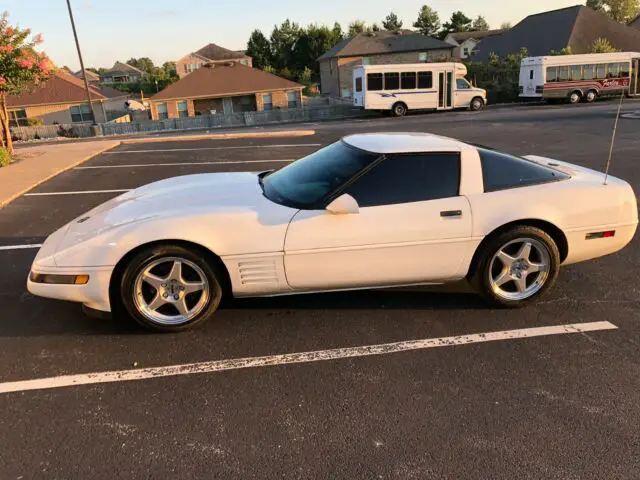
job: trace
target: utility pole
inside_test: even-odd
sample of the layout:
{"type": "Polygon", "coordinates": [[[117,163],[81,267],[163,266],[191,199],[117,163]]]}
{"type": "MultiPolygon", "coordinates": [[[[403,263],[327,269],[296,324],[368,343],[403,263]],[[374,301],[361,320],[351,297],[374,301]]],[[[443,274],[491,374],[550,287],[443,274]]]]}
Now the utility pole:
{"type": "Polygon", "coordinates": [[[67,0],[67,4],[72,28],[76,46],[81,68],[82,75],[84,80],[85,89],[89,106],[93,119],[92,126],[97,127],[98,125],[95,119],[95,113],[92,102],[90,92],[89,86],[83,61],[80,47],[76,30],[75,24],[71,7],[70,0],[67,0]]]}

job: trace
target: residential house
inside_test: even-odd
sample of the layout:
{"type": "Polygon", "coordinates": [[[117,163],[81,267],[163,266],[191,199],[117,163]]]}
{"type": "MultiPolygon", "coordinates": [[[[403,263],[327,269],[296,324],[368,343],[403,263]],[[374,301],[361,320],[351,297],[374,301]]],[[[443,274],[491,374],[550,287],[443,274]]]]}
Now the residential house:
{"type": "Polygon", "coordinates": [[[351,97],[353,84],[352,73],[354,68],[363,64],[425,63],[439,57],[452,57],[454,46],[437,39],[408,30],[384,31],[362,33],[339,42],[331,49],[318,58],[320,66],[321,88],[322,94],[334,97],[351,97]]]}
{"type": "Polygon", "coordinates": [[[84,76],[86,75],[88,83],[90,84],[97,85],[100,83],[100,75],[92,71],[84,69],[84,75],[82,70],[77,71],[73,75],[82,80],[84,80],[84,76]]]}
{"type": "Polygon", "coordinates": [[[505,32],[507,30],[501,29],[496,30],[465,32],[461,32],[451,33],[446,36],[444,40],[445,42],[454,46],[454,52],[453,56],[458,59],[467,59],[476,48],[478,44],[486,38],[500,34],[505,32]]]}
{"type": "Polygon", "coordinates": [[[486,38],[477,47],[472,59],[480,61],[486,61],[491,53],[503,56],[519,52],[522,47],[526,48],[529,56],[542,56],[547,55],[552,51],[560,51],[564,48],[570,47],[573,54],[581,54],[590,53],[592,45],[597,38],[606,38],[616,49],[624,51],[640,51],[640,30],[611,20],[606,14],[598,12],[584,6],[577,5],[570,7],[528,16],[519,23],[504,33],[486,38]]]}
{"type": "MultiPolygon", "coordinates": [[[[61,69],[52,76],[49,80],[18,95],[11,95],[7,97],[7,104],[11,126],[27,126],[30,119],[40,119],[45,125],[56,124],[88,123],[94,121],[88,104],[85,87],[83,81],[61,69]]],[[[129,96],[117,90],[107,87],[90,86],[90,92],[96,121],[101,124],[108,119],[110,111],[121,111],[126,108],[125,103],[129,96]]]]}
{"type": "Polygon", "coordinates": [[[117,61],[112,68],[103,73],[100,77],[100,81],[105,84],[126,83],[132,83],[140,81],[148,75],[144,71],[125,63],[117,61]]]}
{"type": "Polygon", "coordinates": [[[252,58],[248,56],[242,51],[232,51],[211,43],[196,51],[187,54],[176,62],[176,70],[179,77],[182,78],[205,65],[208,64],[224,63],[228,61],[236,61],[246,66],[252,67],[252,58]]]}
{"type": "Polygon", "coordinates": [[[302,85],[255,68],[233,61],[222,64],[216,63],[207,64],[169,86],[150,98],[152,119],[162,119],[214,114],[226,114],[244,112],[296,108],[302,106],[302,85]]]}

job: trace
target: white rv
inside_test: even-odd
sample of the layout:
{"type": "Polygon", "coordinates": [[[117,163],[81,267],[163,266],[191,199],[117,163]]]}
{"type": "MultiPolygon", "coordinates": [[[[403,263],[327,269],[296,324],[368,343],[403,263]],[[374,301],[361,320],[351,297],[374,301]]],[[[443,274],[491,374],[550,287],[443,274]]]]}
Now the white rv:
{"type": "Polygon", "coordinates": [[[634,52],[617,52],[613,53],[570,55],[534,57],[524,58],[521,63],[519,86],[519,96],[525,98],[552,99],[565,99],[572,103],[577,103],[581,101],[592,102],[599,96],[619,95],[623,92],[631,96],[640,96],[640,82],[638,76],[640,53],[634,52]]]}
{"type": "Polygon", "coordinates": [[[468,108],[472,110],[481,110],[487,102],[486,91],[472,86],[465,78],[467,72],[466,65],[459,63],[419,63],[413,64],[366,65],[356,67],[353,71],[353,97],[354,105],[368,110],[388,111],[397,116],[403,116],[410,110],[450,110],[460,108],[468,108]]]}

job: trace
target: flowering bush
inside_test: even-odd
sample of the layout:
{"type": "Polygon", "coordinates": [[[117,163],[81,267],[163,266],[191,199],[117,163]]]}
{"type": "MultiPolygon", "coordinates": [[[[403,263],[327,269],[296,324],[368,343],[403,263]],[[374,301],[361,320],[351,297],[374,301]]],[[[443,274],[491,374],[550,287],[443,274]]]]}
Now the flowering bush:
{"type": "Polygon", "coordinates": [[[54,68],[47,56],[43,53],[38,52],[34,49],[44,41],[41,33],[31,37],[31,29],[22,29],[9,25],[7,12],[0,16],[0,148],[5,148],[10,156],[13,152],[12,139],[10,131],[6,99],[8,95],[16,95],[45,81],[52,75],[54,68]]]}

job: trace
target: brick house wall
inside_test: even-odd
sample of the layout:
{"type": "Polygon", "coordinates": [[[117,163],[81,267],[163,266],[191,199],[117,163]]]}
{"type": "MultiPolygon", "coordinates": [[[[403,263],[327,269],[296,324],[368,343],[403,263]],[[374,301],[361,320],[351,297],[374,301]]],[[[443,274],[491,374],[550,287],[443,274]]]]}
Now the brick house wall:
{"type": "MultiPolygon", "coordinates": [[[[270,94],[272,97],[272,101],[273,109],[288,109],[288,93],[294,90],[279,90],[281,91],[264,92],[260,93],[256,93],[256,101],[257,111],[264,111],[264,96],[270,94]]],[[[302,99],[301,90],[297,90],[296,94],[297,107],[302,106],[302,99]]]]}
{"type": "MultiPolygon", "coordinates": [[[[353,70],[362,64],[362,56],[356,57],[344,57],[336,59],[331,59],[322,61],[320,67],[322,93],[334,97],[351,96],[353,87],[353,70]]],[[[368,57],[371,65],[379,65],[409,63],[420,63],[420,54],[424,52],[414,51],[416,52],[408,52],[374,55],[368,57]]],[[[442,56],[451,56],[453,47],[451,48],[437,49],[427,51],[427,62],[442,56]]]]}
{"type": "MultiPolygon", "coordinates": [[[[72,124],[71,107],[86,104],[87,103],[72,103],[45,105],[32,106],[20,108],[21,107],[11,108],[10,110],[24,110],[28,118],[36,118],[42,120],[45,125],[51,125],[56,122],[60,124],[72,124]]],[[[95,116],[95,120],[99,123],[103,123],[106,121],[104,109],[100,102],[92,102],[95,116]]]]}

